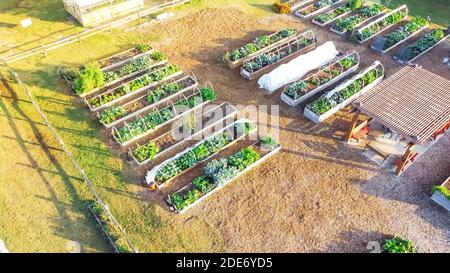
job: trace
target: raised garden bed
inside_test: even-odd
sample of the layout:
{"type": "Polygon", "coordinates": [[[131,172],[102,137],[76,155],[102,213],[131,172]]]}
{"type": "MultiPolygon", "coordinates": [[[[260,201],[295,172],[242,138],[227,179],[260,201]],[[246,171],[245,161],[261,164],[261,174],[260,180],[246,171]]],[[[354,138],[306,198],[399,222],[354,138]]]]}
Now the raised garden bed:
{"type": "Polygon", "coordinates": [[[420,38],[416,41],[410,45],[404,46],[396,52],[397,53],[392,57],[400,63],[404,65],[408,64],[412,62],[432,49],[439,44],[444,41],[448,38],[450,33],[449,29],[445,30],[441,29],[436,29],[432,31],[425,34],[420,38]]]}
{"type": "Polygon", "coordinates": [[[194,74],[190,74],[168,83],[164,83],[155,88],[148,90],[146,94],[136,98],[119,106],[113,106],[104,110],[101,113],[97,112],[101,123],[107,128],[111,128],[124,121],[132,117],[137,115],[150,108],[174,98],[178,95],[197,87],[198,83],[194,74]]]}
{"type": "Polygon", "coordinates": [[[386,53],[397,46],[408,40],[412,38],[419,33],[424,29],[428,27],[428,22],[426,19],[419,17],[414,17],[411,21],[407,22],[394,31],[388,33],[383,36],[379,36],[375,37],[374,41],[371,46],[372,49],[382,54],[386,53]]]}
{"type": "Polygon", "coordinates": [[[298,56],[315,48],[317,43],[317,40],[312,31],[307,31],[292,38],[285,43],[264,52],[245,61],[241,69],[241,75],[246,79],[253,80],[270,71],[281,64],[286,63],[298,56]]]}
{"type": "Polygon", "coordinates": [[[104,210],[102,206],[97,202],[95,202],[88,207],[98,224],[101,229],[116,253],[130,253],[134,252],[118,228],[114,224],[108,216],[108,214],[104,210]]]}
{"type": "Polygon", "coordinates": [[[254,123],[245,119],[241,119],[229,125],[223,129],[212,134],[209,137],[205,138],[193,146],[184,150],[184,151],[156,166],[149,171],[146,176],[146,183],[152,188],[159,188],[163,187],[176,177],[192,169],[196,166],[208,160],[216,154],[255,131],[256,127],[254,123]]]}
{"type": "Polygon", "coordinates": [[[442,185],[433,187],[433,194],[431,198],[434,201],[438,204],[445,208],[446,210],[450,212],[450,176],[442,185]]]}
{"type": "Polygon", "coordinates": [[[294,15],[300,18],[304,19],[310,17],[323,11],[334,5],[336,5],[343,2],[345,0],[319,0],[319,1],[298,10],[294,13],[294,15]]]}
{"type": "Polygon", "coordinates": [[[196,117],[188,117],[186,123],[188,124],[180,124],[182,125],[152,140],[129,149],[129,155],[137,165],[141,166],[146,164],[173,150],[181,145],[190,141],[196,140],[202,137],[203,133],[212,128],[216,125],[233,116],[237,113],[235,108],[226,102],[212,109],[211,109],[196,117]],[[184,131],[188,131],[189,136],[186,136],[184,131]],[[184,135],[180,135],[180,131],[183,131],[184,135]]]}
{"type": "Polygon", "coordinates": [[[103,59],[97,61],[98,65],[99,65],[100,69],[110,69],[110,68],[119,66],[126,62],[130,59],[135,58],[137,58],[141,56],[145,53],[152,50],[151,46],[147,44],[142,44],[135,47],[118,53],[103,59]]]}
{"type": "Polygon", "coordinates": [[[343,17],[351,13],[352,11],[351,7],[346,4],[339,7],[333,9],[325,13],[318,15],[314,18],[313,17],[312,23],[313,23],[322,27],[323,27],[333,22],[338,19],[343,17]]]}
{"type": "Polygon", "coordinates": [[[216,93],[212,87],[205,87],[196,91],[191,95],[187,97],[183,95],[176,100],[169,100],[166,107],[160,108],[153,107],[143,112],[135,117],[129,122],[123,122],[112,128],[112,136],[120,145],[125,146],[151,133],[157,129],[180,117],[182,114],[186,114],[216,99],[216,93]]]}
{"type": "Polygon", "coordinates": [[[402,21],[407,19],[408,15],[408,9],[406,5],[402,5],[396,9],[392,10],[381,17],[361,28],[360,28],[352,33],[352,39],[356,41],[357,43],[362,44],[381,32],[393,26],[402,21]]]}
{"type": "Polygon", "coordinates": [[[333,61],[329,64],[321,68],[315,73],[308,76],[302,80],[294,82],[286,86],[280,98],[289,105],[294,107],[331,85],[332,85],[356,71],[359,66],[360,60],[359,54],[355,51],[351,51],[344,56],[333,61]]]}
{"type": "Polygon", "coordinates": [[[108,90],[89,99],[85,98],[86,103],[92,112],[101,110],[111,106],[122,100],[131,96],[147,90],[163,82],[182,74],[181,70],[178,66],[171,64],[168,65],[156,67],[150,70],[145,74],[139,77],[108,90]]]}
{"type": "Polygon", "coordinates": [[[256,144],[249,146],[230,156],[209,162],[204,169],[204,175],[196,177],[192,183],[184,187],[172,194],[167,196],[166,200],[176,213],[181,213],[185,212],[215,192],[247,172],[258,166],[281,149],[281,146],[273,139],[269,137],[265,137],[256,144]]]}
{"type": "Polygon", "coordinates": [[[378,4],[371,4],[373,5],[363,7],[357,10],[357,13],[348,17],[341,19],[337,20],[334,25],[330,29],[331,31],[340,35],[347,33],[348,31],[352,31],[359,26],[363,24],[369,20],[377,16],[385,11],[387,9],[383,6],[378,4]]]}
{"type": "Polygon", "coordinates": [[[256,38],[253,42],[249,43],[242,47],[225,53],[223,59],[227,64],[229,68],[233,69],[238,67],[242,65],[245,59],[252,57],[268,49],[283,43],[298,33],[297,30],[291,28],[287,28],[269,35],[262,35],[256,38]]]}
{"type": "Polygon", "coordinates": [[[297,9],[302,6],[314,1],[315,0],[291,0],[289,1],[281,1],[281,4],[286,4],[290,6],[291,11],[293,11],[297,9]]]}
{"type": "Polygon", "coordinates": [[[379,61],[375,61],[374,63],[363,71],[338,86],[332,90],[326,93],[313,102],[307,105],[304,110],[304,115],[315,123],[318,123],[326,119],[349,104],[358,97],[378,84],[382,81],[385,75],[385,69],[379,61]]]}

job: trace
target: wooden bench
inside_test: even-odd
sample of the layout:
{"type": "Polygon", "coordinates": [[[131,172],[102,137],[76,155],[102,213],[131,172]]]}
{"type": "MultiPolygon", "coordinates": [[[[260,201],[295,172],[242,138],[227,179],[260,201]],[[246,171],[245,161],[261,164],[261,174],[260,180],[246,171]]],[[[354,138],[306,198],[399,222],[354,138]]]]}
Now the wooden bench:
{"type": "Polygon", "coordinates": [[[370,142],[368,142],[365,147],[365,150],[368,149],[372,151],[383,158],[382,164],[389,158],[390,154],[390,153],[385,152],[378,148],[370,145],[370,142]]]}

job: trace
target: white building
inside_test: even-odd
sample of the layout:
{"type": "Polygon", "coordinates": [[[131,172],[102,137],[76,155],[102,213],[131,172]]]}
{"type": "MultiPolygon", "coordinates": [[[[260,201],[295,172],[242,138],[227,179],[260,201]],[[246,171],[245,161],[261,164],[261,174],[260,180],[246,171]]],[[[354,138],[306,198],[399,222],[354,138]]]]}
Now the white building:
{"type": "Polygon", "coordinates": [[[116,16],[117,16],[135,11],[142,7],[144,4],[144,0],[63,0],[64,4],[66,10],[76,18],[83,26],[87,26],[106,21],[116,16]]]}

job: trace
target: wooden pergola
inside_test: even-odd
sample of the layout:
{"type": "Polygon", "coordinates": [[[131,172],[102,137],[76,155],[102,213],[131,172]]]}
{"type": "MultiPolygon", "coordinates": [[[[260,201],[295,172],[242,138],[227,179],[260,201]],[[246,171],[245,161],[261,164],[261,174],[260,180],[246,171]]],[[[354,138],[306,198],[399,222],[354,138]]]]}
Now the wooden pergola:
{"type": "Polygon", "coordinates": [[[367,128],[368,122],[374,120],[390,130],[402,136],[407,140],[408,144],[406,151],[401,159],[397,164],[396,174],[400,175],[408,164],[413,161],[418,154],[411,151],[415,145],[420,145],[430,140],[434,140],[440,135],[446,132],[450,126],[450,81],[442,77],[432,73],[418,66],[414,66],[410,65],[405,67],[354,101],[353,106],[356,110],[347,137],[348,142],[365,128],[367,128]],[[362,113],[370,118],[359,124],[359,117],[362,113]]]}

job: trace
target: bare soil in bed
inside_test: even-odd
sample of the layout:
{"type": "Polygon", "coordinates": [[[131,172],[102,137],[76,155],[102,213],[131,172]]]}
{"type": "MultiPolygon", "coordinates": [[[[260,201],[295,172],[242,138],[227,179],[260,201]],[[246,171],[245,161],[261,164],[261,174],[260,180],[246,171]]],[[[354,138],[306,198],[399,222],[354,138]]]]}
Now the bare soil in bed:
{"type": "MultiPolygon", "coordinates": [[[[286,27],[295,27],[301,30],[313,29],[318,38],[319,45],[331,39],[343,53],[354,48],[361,56],[360,71],[377,59],[384,63],[388,77],[402,67],[388,55],[379,55],[369,49],[370,41],[361,46],[352,43],[324,28],[287,16],[276,15],[259,19],[233,8],[205,10],[166,22],[163,28],[152,27],[154,31],[167,38],[151,45],[166,53],[171,61],[181,65],[185,71],[194,71],[200,83],[210,80],[218,92],[219,100],[237,104],[268,105],[280,105],[280,141],[283,147],[282,151],[182,215],[173,215],[166,209],[158,210],[174,225],[206,225],[220,235],[225,250],[236,252],[323,252],[327,251],[348,252],[367,252],[368,241],[382,242],[385,238],[398,234],[411,239],[421,252],[450,252],[450,215],[430,200],[430,190],[433,184],[441,184],[450,173],[450,135],[445,136],[410,168],[403,176],[398,177],[381,168],[362,154],[342,141],[350,120],[350,115],[343,110],[321,124],[315,125],[303,116],[303,107],[320,94],[293,109],[280,100],[281,89],[269,96],[258,89],[256,81],[250,82],[240,78],[239,69],[231,70],[218,61],[226,50],[236,48],[250,41],[258,35],[271,33],[286,27]]],[[[448,68],[439,63],[449,49],[448,43],[444,43],[417,61],[433,72],[449,78],[448,68]]],[[[147,200],[165,206],[162,198],[170,191],[189,183],[201,168],[174,180],[168,188],[156,193],[143,188],[140,195],[147,200]]],[[[222,153],[232,153],[243,142],[222,153]]],[[[212,242],[211,249],[216,248],[212,242]]]]}

